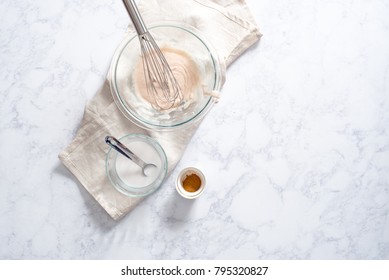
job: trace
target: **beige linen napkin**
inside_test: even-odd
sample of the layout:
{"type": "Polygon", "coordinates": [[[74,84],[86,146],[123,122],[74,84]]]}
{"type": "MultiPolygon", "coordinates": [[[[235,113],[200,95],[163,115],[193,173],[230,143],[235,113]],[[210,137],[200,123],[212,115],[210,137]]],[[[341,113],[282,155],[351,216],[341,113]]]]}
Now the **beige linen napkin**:
{"type": "MultiPolygon", "coordinates": [[[[105,171],[105,158],[109,147],[105,143],[104,139],[106,135],[113,135],[118,138],[131,133],[139,133],[149,135],[158,141],[165,150],[168,160],[168,175],[172,171],[180,159],[197,126],[188,128],[184,131],[162,132],[152,132],[139,128],[124,117],[116,106],[110,91],[108,77],[101,89],[86,106],[84,116],[74,139],[59,155],[60,160],[75,176],[87,190],[101,205],[113,219],[119,219],[133,209],[142,199],[127,197],[114,189],[107,178],[105,171]]],[[[162,20],[172,20],[188,24],[199,30],[218,52],[221,59],[228,65],[260,38],[261,35],[244,0],[149,0],[140,2],[138,6],[146,24],[162,20]]]]}

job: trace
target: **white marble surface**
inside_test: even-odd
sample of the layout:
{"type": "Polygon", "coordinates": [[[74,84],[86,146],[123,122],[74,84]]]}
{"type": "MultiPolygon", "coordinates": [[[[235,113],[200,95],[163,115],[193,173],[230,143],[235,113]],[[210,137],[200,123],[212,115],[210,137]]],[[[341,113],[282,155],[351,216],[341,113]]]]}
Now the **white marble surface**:
{"type": "Polygon", "coordinates": [[[50,0],[20,1],[2,0],[0,7],[0,259],[389,259],[389,2],[385,0],[353,0],[311,1],[307,0],[247,1],[264,35],[260,43],[253,47],[229,68],[222,98],[203,122],[174,173],[160,190],[148,198],[132,212],[118,222],[113,221],[81,186],[58,160],[57,155],[72,139],[81,119],[86,101],[91,98],[102,84],[113,52],[129,20],[119,0],[78,1],[50,0]],[[176,195],[173,179],[180,169],[189,165],[199,166],[207,176],[208,186],[203,196],[196,201],[187,201],[176,195]]]}

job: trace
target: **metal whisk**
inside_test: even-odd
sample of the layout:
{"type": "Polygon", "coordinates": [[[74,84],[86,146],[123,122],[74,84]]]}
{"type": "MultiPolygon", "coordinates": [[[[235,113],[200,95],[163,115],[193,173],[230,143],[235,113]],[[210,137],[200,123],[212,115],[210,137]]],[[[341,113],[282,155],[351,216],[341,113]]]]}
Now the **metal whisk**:
{"type": "Polygon", "coordinates": [[[148,95],[155,101],[152,105],[155,109],[167,110],[180,103],[183,97],[181,90],[165,57],[145,25],[134,0],[122,0],[132,21],[138,35],[140,42],[142,57],[144,76],[146,83],[148,95]]]}

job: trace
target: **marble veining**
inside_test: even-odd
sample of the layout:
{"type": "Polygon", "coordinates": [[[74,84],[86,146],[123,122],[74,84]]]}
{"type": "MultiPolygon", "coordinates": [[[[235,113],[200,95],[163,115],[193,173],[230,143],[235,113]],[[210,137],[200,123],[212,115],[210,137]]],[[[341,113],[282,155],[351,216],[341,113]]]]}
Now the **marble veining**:
{"type": "Polygon", "coordinates": [[[0,7],[0,259],[389,259],[389,16],[389,2],[384,0],[364,1],[360,0],[304,1],[289,0],[271,1],[246,0],[264,35],[259,43],[251,48],[229,67],[221,99],[201,124],[176,169],[160,190],[147,198],[135,210],[119,221],[113,221],[59,161],[57,155],[73,138],[82,117],[85,104],[102,85],[113,53],[129,21],[121,1],[105,0],[91,1],[18,1],[2,0],[0,7]],[[174,180],[180,170],[187,166],[198,166],[207,176],[207,189],[199,199],[188,202],[175,192],[174,180]]]}

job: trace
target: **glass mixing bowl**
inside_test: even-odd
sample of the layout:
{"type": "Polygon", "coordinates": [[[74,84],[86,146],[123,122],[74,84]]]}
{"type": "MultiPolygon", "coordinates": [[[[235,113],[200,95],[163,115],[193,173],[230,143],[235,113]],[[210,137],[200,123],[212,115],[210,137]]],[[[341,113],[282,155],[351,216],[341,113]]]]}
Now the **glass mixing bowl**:
{"type": "Polygon", "coordinates": [[[145,162],[155,164],[156,167],[155,171],[145,176],[142,171],[142,168],[137,165],[132,161],[119,153],[115,149],[110,148],[106,157],[106,173],[112,185],[120,192],[128,196],[135,197],[145,196],[151,193],[160,187],[166,176],[168,168],[168,164],[166,155],[160,144],[150,137],[140,134],[130,134],[118,139],[122,143],[145,162]]]}
{"type": "Polygon", "coordinates": [[[184,102],[178,106],[167,110],[162,110],[154,108],[148,101],[141,97],[141,94],[135,85],[135,71],[141,58],[141,51],[139,39],[136,33],[129,34],[118,47],[113,58],[110,70],[110,86],[113,97],[120,111],[131,121],[137,125],[146,129],[153,130],[171,130],[192,124],[201,119],[210,109],[214,103],[214,97],[208,93],[220,91],[223,83],[225,69],[216,53],[205,39],[199,35],[199,32],[192,27],[183,24],[163,23],[149,26],[149,31],[161,49],[166,48],[172,48],[176,50],[182,51],[189,56],[196,66],[200,85],[192,90],[195,92],[185,93],[195,97],[188,102],[184,102]]]}

